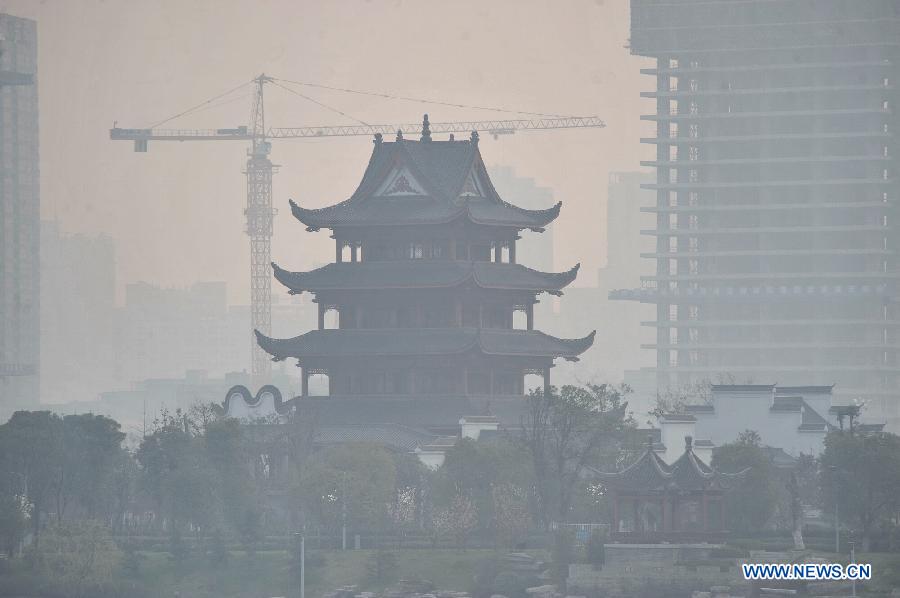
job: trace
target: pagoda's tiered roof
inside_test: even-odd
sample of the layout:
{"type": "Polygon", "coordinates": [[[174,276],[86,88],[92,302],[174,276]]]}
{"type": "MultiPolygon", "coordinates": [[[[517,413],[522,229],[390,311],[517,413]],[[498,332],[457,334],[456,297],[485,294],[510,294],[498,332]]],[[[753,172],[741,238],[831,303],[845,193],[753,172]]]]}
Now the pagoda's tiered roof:
{"type": "Polygon", "coordinates": [[[478,148],[477,135],[472,140],[416,141],[399,139],[395,142],[376,141],[368,166],[358,187],[349,199],[321,209],[306,209],[290,201],[292,214],[311,229],[364,226],[443,224],[465,217],[477,224],[541,230],[558,216],[561,203],[544,210],[528,210],[503,201],[491,183],[478,148]]]}
{"type": "Polygon", "coordinates": [[[272,339],[256,331],[258,344],[278,362],[287,358],[404,356],[417,355],[450,355],[476,351],[486,355],[563,358],[574,361],[593,344],[595,331],[582,339],[560,339],[538,331],[495,329],[482,329],[461,327],[434,329],[341,329],[315,330],[290,339],[272,339]]]}
{"type": "Polygon", "coordinates": [[[579,265],[563,273],[544,273],[516,264],[488,262],[419,260],[379,261],[333,263],[309,272],[290,272],[272,264],[275,278],[295,294],[305,291],[395,289],[448,288],[469,284],[488,289],[519,290],[560,294],[560,290],[576,279],[579,265]]]}
{"type": "Polygon", "coordinates": [[[743,479],[749,470],[744,470],[737,473],[722,473],[706,464],[695,455],[692,449],[690,438],[687,438],[685,452],[670,466],[649,446],[640,458],[622,471],[610,473],[596,473],[597,480],[615,491],[639,494],[649,494],[669,492],[692,492],[710,490],[724,491],[732,488],[743,479]]]}

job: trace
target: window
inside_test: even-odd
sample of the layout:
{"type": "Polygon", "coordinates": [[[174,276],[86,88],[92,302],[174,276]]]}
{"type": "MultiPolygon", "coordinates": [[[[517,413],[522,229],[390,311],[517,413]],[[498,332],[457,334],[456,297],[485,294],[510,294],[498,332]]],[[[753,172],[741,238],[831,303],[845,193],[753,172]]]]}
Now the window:
{"type": "Polygon", "coordinates": [[[420,243],[410,243],[408,247],[408,259],[423,259],[424,255],[424,246],[420,243]]]}

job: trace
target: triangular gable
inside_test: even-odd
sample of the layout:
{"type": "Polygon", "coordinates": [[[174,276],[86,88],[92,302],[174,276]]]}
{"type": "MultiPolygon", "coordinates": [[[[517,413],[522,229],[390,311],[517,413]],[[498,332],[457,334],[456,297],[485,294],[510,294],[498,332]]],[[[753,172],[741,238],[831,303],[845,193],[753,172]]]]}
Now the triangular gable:
{"type": "Polygon", "coordinates": [[[480,178],[476,174],[473,168],[469,173],[459,195],[461,197],[487,197],[483,191],[484,187],[481,183],[480,178]]]}
{"type": "Polygon", "coordinates": [[[427,195],[423,187],[405,166],[393,170],[375,194],[375,196],[385,197],[400,196],[422,196],[427,195]]]}

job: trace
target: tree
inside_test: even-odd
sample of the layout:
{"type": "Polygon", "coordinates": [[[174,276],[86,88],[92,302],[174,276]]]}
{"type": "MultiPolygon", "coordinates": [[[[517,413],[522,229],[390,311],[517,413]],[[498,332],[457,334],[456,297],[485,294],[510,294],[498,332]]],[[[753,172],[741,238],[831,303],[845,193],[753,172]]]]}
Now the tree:
{"type": "Polygon", "coordinates": [[[820,460],[823,493],[827,507],[834,508],[835,495],[840,511],[845,519],[855,525],[861,533],[863,550],[870,550],[872,532],[885,523],[891,512],[900,505],[900,437],[888,433],[866,434],[852,434],[848,432],[831,432],[825,439],[825,449],[820,460]]]}
{"type": "Polygon", "coordinates": [[[123,441],[125,437],[116,421],[101,415],[84,414],[64,416],[62,420],[62,465],[59,469],[59,479],[56,485],[56,505],[57,521],[62,521],[68,506],[74,503],[86,519],[109,518],[112,510],[111,495],[112,474],[116,463],[121,457],[123,441]]]}
{"type": "Polygon", "coordinates": [[[626,397],[632,391],[625,385],[591,384],[584,387],[565,385],[558,391],[554,386],[546,397],[541,389],[533,390],[528,397],[529,409],[523,424],[522,440],[531,455],[539,498],[542,523],[547,527],[553,517],[561,524],[567,520],[573,501],[573,495],[578,481],[587,465],[607,463],[614,460],[626,429],[634,427],[634,422],[628,414],[626,397]]]}
{"type": "Polygon", "coordinates": [[[390,454],[383,447],[367,444],[346,444],[325,449],[317,454],[317,458],[306,467],[299,489],[299,495],[306,516],[317,523],[335,532],[340,529],[345,507],[348,525],[357,529],[380,531],[389,521],[389,506],[395,500],[396,484],[396,469],[390,454]]]}
{"type": "Polygon", "coordinates": [[[62,420],[59,416],[48,411],[18,411],[0,428],[0,470],[22,478],[24,487],[27,487],[27,499],[30,506],[32,531],[37,542],[39,538],[42,514],[49,510],[52,499],[56,494],[64,465],[62,442],[62,420]]]}
{"type": "Polygon", "coordinates": [[[110,589],[124,554],[117,548],[105,526],[93,520],[54,525],[48,529],[40,546],[32,551],[33,561],[43,583],[47,585],[48,594],[74,598],[84,598],[111,593],[110,589]]]}
{"type": "Polygon", "coordinates": [[[768,524],[775,510],[778,500],[778,484],[772,464],[762,447],[760,437],[757,432],[749,430],[741,433],[735,442],[723,445],[714,452],[711,466],[727,473],[735,473],[750,468],[742,484],[727,495],[725,501],[729,529],[745,531],[762,529],[768,524]]]}
{"type": "Polygon", "coordinates": [[[530,515],[528,511],[527,497],[523,489],[511,483],[507,482],[492,486],[491,492],[493,519],[493,528],[495,532],[495,536],[499,544],[505,546],[513,546],[525,536],[529,527],[530,515]]]}
{"type": "Polygon", "coordinates": [[[464,549],[469,536],[476,527],[478,522],[478,513],[474,502],[467,495],[459,493],[455,495],[451,501],[449,507],[438,511],[434,517],[433,524],[438,534],[453,537],[458,549],[464,549]]]}

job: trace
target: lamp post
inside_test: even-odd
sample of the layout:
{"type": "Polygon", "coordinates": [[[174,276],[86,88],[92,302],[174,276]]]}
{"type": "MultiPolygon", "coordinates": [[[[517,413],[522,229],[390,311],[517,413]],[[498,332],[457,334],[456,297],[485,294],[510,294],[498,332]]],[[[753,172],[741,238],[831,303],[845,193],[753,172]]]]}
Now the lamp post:
{"type": "MultiPolygon", "coordinates": [[[[850,558],[849,563],[855,563],[855,541],[849,541],[850,554],[850,558]]],[[[855,577],[852,581],[852,596],[856,598],[856,582],[855,577]]]]}
{"type": "Polygon", "coordinates": [[[300,598],[305,598],[305,535],[301,532],[296,532],[294,536],[299,537],[300,543],[300,598]]]}
{"type": "Polygon", "coordinates": [[[828,467],[832,474],[833,495],[834,509],[834,516],[835,552],[837,555],[840,551],[840,536],[839,523],[838,500],[838,491],[837,474],[838,470],[837,466],[832,465],[828,467]]]}

